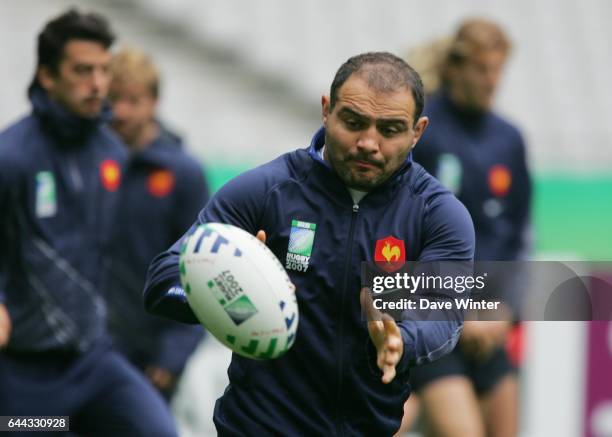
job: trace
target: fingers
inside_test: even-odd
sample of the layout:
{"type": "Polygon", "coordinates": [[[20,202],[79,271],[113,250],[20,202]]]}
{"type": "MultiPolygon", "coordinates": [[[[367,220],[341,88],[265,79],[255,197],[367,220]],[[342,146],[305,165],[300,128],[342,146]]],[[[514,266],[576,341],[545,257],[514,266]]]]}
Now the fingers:
{"type": "Polygon", "coordinates": [[[377,351],[380,351],[383,346],[384,348],[385,333],[384,326],[381,321],[367,321],[367,326],[371,341],[372,341],[377,351]]]}
{"type": "Polygon", "coordinates": [[[403,342],[400,330],[398,326],[392,318],[387,314],[383,314],[382,327],[384,331],[384,340],[383,347],[379,351],[377,364],[383,373],[382,381],[385,385],[389,383],[396,377],[396,367],[401,359],[403,352],[403,342]]]}
{"type": "Polygon", "coordinates": [[[145,372],[154,386],[155,386],[162,390],[167,390],[172,387],[174,378],[172,374],[168,370],[154,366],[149,366],[145,372]]]}
{"type": "Polygon", "coordinates": [[[369,293],[369,289],[365,287],[361,289],[360,296],[360,302],[362,307],[362,311],[364,311],[367,322],[368,331],[371,339],[377,350],[379,350],[384,339],[384,324],[381,322],[382,316],[380,312],[374,308],[371,297],[369,293]]]}
{"type": "Polygon", "coordinates": [[[382,315],[383,320],[382,320],[385,333],[385,346],[388,351],[395,353],[395,352],[399,353],[403,352],[403,342],[401,334],[399,327],[393,318],[387,314],[382,315]]]}
{"type": "Polygon", "coordinates": [[[382,320],[384,325],[385,331],[387,335],[396,335],[401,336],[401,334],[398,326],[394,319],[389,315],[385,313],[386,314],[382,314],[382,320]]]}
{"type": "Polygon", "coordinates": [[[391,316],[376,309],[373,305],[372,299],[368,288],[362,288],[360,294],[360,300],[363,311],[365,311],[368,322],[367,324],[370,337],[377,351],[377,365],[383,373],[382,381],[385,385],[389,383],[396,377],[396,366],[399,362],[403,353],[403,342],[399,327],[391,316]]]}
{"type": "Polygon", "coordinates": [[[371,296],[369,296],[368,288],[365,287],[361,289],[360,294],[360,302],[363,310],[367,313],[368,309],[371,305],[369,305],[371,302],[371,296]]]}
{"type": "Polygon", "coordinates": [[[4,348],[8,343],[9,339],[9,331],[3,327],[0,327],[0,349],[4,348]]]}
{"type": "Polygon", "coordinates": [[[382,381],[385,385],[389,383],[395,378],[396,374],[396,370],[395,365],[388,365],[384,366],[383,371],[382,381]]]}
{"type": "Polygon", "coordinates": [[[8,344],[11,332],[11,326],[12,328],[10,317],[8,311],[4,305],[0,303],[0,350],[8,344]]]}
{"type": "Polygon", "coordinates": [[[381,370],[384,371],[385,366],[391,366],[395,367],[395,366],[399,361],[401,357],[399,347],[394,348],[386,347],[378,353],[378,365],[381,370]]]}
{"type": "Polygon", "coordinates": [[[264,244],[266,243],[266,235],[265,231],[261,230],[259,230],[256,235],[256,238],[264,244]]]}
{"type": "Polygon", "coordinates": [[[368,321],[379,321],[383,319],[383,315],[379,310],[374,307],[373,301],[368,288],[365,287],[361,289],[360,296],[360,303],[368,321]]]}
{"type": "Polygon", "coordinates": [[[396,374],[396,366],[399,362],[401,355],[399,351],[395,351],[388,349],[382,351],[378,355],[378,365],[379,369],[383,372],[382,381],[384,384],[388,384],[395,378],[396,374]]]}

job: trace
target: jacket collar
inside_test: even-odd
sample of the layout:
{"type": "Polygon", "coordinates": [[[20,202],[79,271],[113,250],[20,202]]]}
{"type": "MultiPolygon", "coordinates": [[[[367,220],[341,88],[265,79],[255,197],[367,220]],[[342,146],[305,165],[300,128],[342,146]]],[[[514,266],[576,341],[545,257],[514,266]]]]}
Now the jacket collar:
{"type": "Polygon", "coordinates": [[[147,146],[141,151],[134,153],[131,159],[135,162],[144,163],[162,167],[166,167],[174,155],[181,150],[182,144],[180,138],[167,130],[164,126],[160,124],[160,128],[159,135],[147,146]]]}
{"type": "Polygon", "coordinates": [[[491,113],[488,109],[487,111],[472,110],[458,106],[451,98],[448,89],[443,87],[433,99],[439,99],[453,116],[461,121],[465,127],[469,129],[478,128],[488,118],[491,113]]]}
{"type": "Polygon", "coordinates": [[[101,123],[108,121],[111,117],[111,113],[109,105],[105,103],[102,112],[97,116],[93,118],[85,118],[77,116],[50,99],[47,93],[41,86],[37,84],[32,87],[29,92],[29,98],[31,102],[34,114],[41,120],[43,127],[47,131],[58,140],[58,145],[69,148],[82,145],[83,141],[88,139],[96,130],[101,123]]]}

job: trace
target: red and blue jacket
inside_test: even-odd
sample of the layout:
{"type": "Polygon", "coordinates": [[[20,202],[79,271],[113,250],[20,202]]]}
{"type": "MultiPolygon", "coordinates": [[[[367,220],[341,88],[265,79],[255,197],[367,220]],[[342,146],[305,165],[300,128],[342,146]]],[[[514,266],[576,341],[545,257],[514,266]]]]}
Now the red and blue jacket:
{"type": "MultiPolygon", "coordinates": [[[[383,384],[360,305],[361,262],[374,260],[376,243],[392,236],[403,247],[405,259],[425,261],[442,260],[472,261],[475,235],[471,219],[461,203],[419,165],[408,160],[394,175],[355,204],[341,179],[317,153],[324,144],[324,129],[316,133],[309,148],[294,151],[239,176],[224,186],[201,212],[194,226],[208,222],[230,223],[254,234],[261,229],[267,233],[267,244],[284,265],[291,267],[288,273],[297,290],[300,323],[294,345],[286,354],[275,360],[255,361],[234,354],[228,372],[231,383],[216,404],[214,420],[220,435],[391,435],[398,429],[403,415],[403,405],[410,392],[408,381],[409,367],[437,359],[453,349],[461,332],[462,320],[439,322],[399,322],[405,349],[396,378],[388,385],[383,384]],[[306,265],[295,266],[288,254],[293,221],[316,224],[314,239],[306,265]]],[[[179,242],[154,260],[149,270],[145,292],[145,303],[148,311],[186,322],[198,323],[180,288],[178,259],[180,246],[179,242]]]]}

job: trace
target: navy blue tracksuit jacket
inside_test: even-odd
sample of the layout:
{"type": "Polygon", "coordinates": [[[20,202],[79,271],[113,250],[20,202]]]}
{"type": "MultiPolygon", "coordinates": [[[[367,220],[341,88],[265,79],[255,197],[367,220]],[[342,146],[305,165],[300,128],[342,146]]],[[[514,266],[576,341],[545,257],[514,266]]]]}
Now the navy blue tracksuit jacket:
{"type": "MultiPolygon", "coordinates": [[[[297,150],[237,177],[219,191],[200,214],[197,223],[224,222],[238,226],[254,234],[261,228],[267,233],[267,245],[284,264],[286,260],[293,219],[317,225],[308,266],[305,271],[288,270],[290,277],[297,288],[300,323],[294,345],[283,357],[268,361],[255,361],[234,355],[228,371],[231,383],[216,404],[214,420],[220,435],[391,435],[398,429],[403,413],[403,404],[409,395],[408,366],[433,360],[453,350],[461,330],[461,321],[435,322],[399,322],[405,347],[397,377],[389,384],[383,385],[359,302],[361,261],[373,260],[376,241],[392,236],[404,242],[407,260],[469,260],[473,258],[474,234],[471,219],[462,204],[419,165],[408,162],[386,182],[369,193],[356,206],[340,178],[316,153],[324,145],[324,132],[322,128],[315,136],[309,149],[297,150]]],[[[155,259],[150,268],[144,301],[150,311],[184,321],[197,322],[182,293],[176,292],[180,286],[178,260],[180,241],[155,259]]]]}
{"type": "Polygon", "coordinates": [[[148,314],[142,308],[142,295],[147,269],[154,257],[176,241],[193,222],[208,200],[209,194],[201,165],[182,150],[182,145],[178,138],[160,126],[160,135],[143,150],[131,155],[126,165],[120,192],[117,213],[113,228],[110,276],[107,288],[110,330],[118,347],[134,364],[143,369],[149,365],[159,366],[177,375],[181,373],[188,359],[201,339],[203,332],[202,326],[185,325],[148,314]]]}
{"type": "Polygon", "coordinates": [[[511,261],[524,257],[526,250],[526,229],[528,225],[531,197],[531,185],[526,162],[526,150],[521,134],[515,127],[492,112],[480,113],[470,113],[455,106],[443,90],[428,100],[424,113],[430,118],[430,125],[423,135],[413,153],[414,159],[452,191],[466,207],[472,216],[476,232],[476,242],[475,259],[490,261],[511,261]]]}
{"type": "Polygon", "coordinates": [[[106,332],[106,311],[101,292],[105,275],[105,258],[112,214],[117,198],[123,163],[127,155],[118,139],[103,124],[103,119],[80,120],[52,102],[40,88],[35,87],[31,95],[33,113],[0,133],[0,291],[0,301],[5,301],[14,325],[8,350],[27,353],[60,350],[84,351],[106,332]]]}
{"type": "Polygon", "coordinates": [[[176,432],[173,419],[162,399],[149,383],[112,348],[106,332],[106,310],[103,294],[111,221],[121,182],[121,168],[126,157],[123,146],[105,125],[109,115],[106,111],[96,119],[82,119],[52,101],[36,84],[29,93],[34,112],[0,133],[0,300],[8,309],[12,323],[12,330],[8,347],[0,351],[0,415],[61,415],[70,417],[70,429],[80,435],[147,436],[175,436],[176,432]]]}

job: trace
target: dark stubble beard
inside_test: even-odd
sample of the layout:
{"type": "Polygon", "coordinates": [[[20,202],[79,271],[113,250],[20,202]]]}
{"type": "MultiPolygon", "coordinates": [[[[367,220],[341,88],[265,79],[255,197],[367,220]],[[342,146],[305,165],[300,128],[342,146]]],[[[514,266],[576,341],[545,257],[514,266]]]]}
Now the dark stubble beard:
{"type": "Polygon", "coordinates": [[[384,182],[392,173],[388,173],[384,172],[384,164],[379,162],[373,162],[370,158],[361,156],[349,156],[344,159],[337,160],[334,155],[333,151],[333,145],[330,147],[329,143],[326,143],[325,158],[330,164],[334,170],[347,187],[362,191],[369,191],[373,189],[384,182]],[[352,171],[349,163],[354,160],[360,160],[370,163],[380,170],[381,172],[372,178],[359,178],[355,177],[356,172],[352,171]]]}

